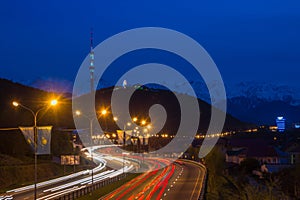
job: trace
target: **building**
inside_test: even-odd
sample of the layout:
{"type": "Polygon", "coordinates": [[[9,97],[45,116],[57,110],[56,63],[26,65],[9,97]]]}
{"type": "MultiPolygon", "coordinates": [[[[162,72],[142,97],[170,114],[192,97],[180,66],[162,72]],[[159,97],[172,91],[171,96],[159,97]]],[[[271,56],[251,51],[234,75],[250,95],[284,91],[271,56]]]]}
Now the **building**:
{"type": "Polygon", "coordinates": [[[246,148],[248,147],[240,148],[235,148],[226,152],[226,162],[231,163],[240,164],[244,159],[249,158],[253,158],[257,160],[262,164],[281,164],[282,159],[281,157],[274,147],[270,146],[261,146],[257,148],[246,148]]]}
{"type": "MultiPolygon", "coordinates": [[[[267,168],[268,172],[274,172],[278,171],[283,168],[290,167],[290,159],[291,155],[289,155],[285,150],[285,152],[275,147],[267,140],[263,138],[231,138],[228,144],[228,148],[226,152],[226,162],[230,165],[239,165],[244,159],[248,158],[252,158],[258,160],[260,164],[267,168]]],[[[295,158],[299,158],[296,155],[295,158]]],[[[295,151],[292,152],[295,154],[295,151]]]]}
{"type": "Polygon", "coordinates": [[[285,149],[284,150],[285,152],[289,154],[290,159],[290,163],[293,164],[300,164],[300,145],[298,141],[290,143],[289,143],[285,149]]]}
{"type": "Polygon", "coordinates": [[[298,122],[299,123],[295,123],[294,126],[295,129],[300,129],[300,123],[298,122]]]}
{"type": "Polygon", "coordinates": [[[226,161],[228,162],[232,162],[238,164],[240,164],[241,161],[246,158],[253,158],[257,160],[262,164],[289,164],[289,157],[287,153],[279,150],[279,149],[269,144],[271,142],[263,138],[233,138],[228,141],[228,144],[226,154],[226,161]]]}
{"type": "Polygon", "coordinates": [[[277,130],[279,132],[284,132],[285,130],[285,118],[281,116],[280,116],[276,118],[277,130]]]}
{"type": "Polygon", "coordinates": [[[246,152],[247,152],[246,148],[236,148],[238,149],[234,149],[226,151],[226,156],[225,154],[226,160],[226,162],[229,163],[240,164],[246,157],[246,152]]]}

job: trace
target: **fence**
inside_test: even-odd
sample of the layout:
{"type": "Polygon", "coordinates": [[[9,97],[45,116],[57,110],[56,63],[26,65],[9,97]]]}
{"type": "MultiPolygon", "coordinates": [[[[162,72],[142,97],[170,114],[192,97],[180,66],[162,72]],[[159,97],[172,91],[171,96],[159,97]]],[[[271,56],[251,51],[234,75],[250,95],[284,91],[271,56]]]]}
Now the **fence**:
{"type": "Polygon", "coordinates": [[[97,182],[92,185],[87,186],[85,187],[74,189],[74,190],[56,197],[53,199],[58,200],[72,200],[91,193],[93,191],[105,186],[109,184],[120,180],[126,177],[126,174],[121,174],[117,176],[112,178],[108,178],[101,181],[97,182]]]}

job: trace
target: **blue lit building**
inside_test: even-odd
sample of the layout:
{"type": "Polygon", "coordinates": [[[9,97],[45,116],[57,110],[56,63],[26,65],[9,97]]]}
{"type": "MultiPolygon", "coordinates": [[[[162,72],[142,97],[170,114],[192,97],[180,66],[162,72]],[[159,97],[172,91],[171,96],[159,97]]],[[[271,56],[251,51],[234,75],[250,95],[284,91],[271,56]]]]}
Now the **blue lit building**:
{"type": "Polygon", "coordinates": [[[299,123],[295,123],[294,126],[295,129],[300,129],[300,123],[298,122],[299,123]]]}
{"type": "Polygon", "coordinates": [[[285,130],[285,118],[281,116],[276,118],[277,130],[279,132],[284,132],[285,130]]]}

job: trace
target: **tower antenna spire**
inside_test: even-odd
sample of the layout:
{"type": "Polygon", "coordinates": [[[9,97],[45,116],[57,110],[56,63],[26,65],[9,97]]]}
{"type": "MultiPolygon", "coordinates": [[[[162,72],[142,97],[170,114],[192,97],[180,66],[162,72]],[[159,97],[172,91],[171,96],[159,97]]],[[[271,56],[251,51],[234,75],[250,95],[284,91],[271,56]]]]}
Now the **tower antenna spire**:
{"type": "Polygon", "coordinates": [[[93,48],[93,28],[91,28],[90,35],[90,46],[92,50],[93,48]]]}
{"type": "Polygon", "coordinates": [[[94,63],[94,57],[93,42],[93,30],[91,27],[90,36],[90,64],[89,68],[90,76],[90,87],[91,93],[93,93],[95,89],[94,86],[94,72],[95,68],[94,63]]]}

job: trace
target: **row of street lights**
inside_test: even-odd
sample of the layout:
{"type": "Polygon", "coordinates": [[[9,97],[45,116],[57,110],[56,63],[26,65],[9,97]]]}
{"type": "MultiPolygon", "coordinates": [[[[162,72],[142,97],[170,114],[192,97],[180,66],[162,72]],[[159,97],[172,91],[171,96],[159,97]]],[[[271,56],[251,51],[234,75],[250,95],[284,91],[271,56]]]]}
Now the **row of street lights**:
{"type": "MultiPolygon", "coordinates": [[[[12,101],[12,105],[16,107],[20,107],[28,111],[32,114],[34,123],[33,129],[34,127],[34,199],[37,199],[37,170],[37,141],[38,135],[37,130],[38,114],[43,110],[57,105],[58,101],[55,99],[51,100],[49,103],[36,110],[36,111],[16,101],[12,101]]],[[[91,153],[92,163],[93,161],[93,130],[93,122],[99,118],[92,118],[82,113],[78,110],[75,113],[76,116],[82,116],[85,118],[89,120],[90,135],[91,141],[90,139],[91,147],[91,153]]],[[[124,125],[123,134],[123,146],[125,149],[126,137],[126,129],[132,125],[130,122],[129,122],[124,125]]],[[[151,128],[150,124],[144,128],[144,133],[148,133],[148,132],[151,128]]],[[[101,110],[101,116],[106,116],[108,112],[106,109],[101,110]]],[[[138,123],[138,119],[139,118],[135,117],[131,119],[134,123],[138,123]]],[[[146,126],[146,121],[142,119],[140,123],[142,126],[146,126]]],[[[139,131],[137,126],[133,131],[139,135],[139,131]]],[[[94,181],[93,172],[93,168],[92,170],[92,185],[94,181]]],[[[114,122],[115,121],[119,120],[118,119],[117,117],[113,117],[114,122]]],[[[124,159],[123,161],[123,168],[125,167],[124,164],[124,159]]],[[[124,158],[124,154],[123,157],[124,158]]]]}
{"type": "MultiPolygon", "coordinates": [[[[99,118],[92,118],[84,114],[82,114],[80,110],[78,110],[74,113],[78,116],[82,116],[89,120],[90,124],[90,132],[91,154],[91,158],[93,163],[93,145],[92,147],[94,137],[93,132],[93,121],[99,118]]],[[[128,122],[124,124],[123,131],[123,148],[125,151],[126,143],[126,132],[127,128],[132,126],[131,122],[128,122]]],[[[147,134],[146,137],[148,137],[150,136],[149,131],[152,127],[149,123],[146,127],[146,120],[142,120],[141,119],[140,124],[145,127],[143,130],[144,134],[147,134]]],[[[136,128],[132,131],[137,134],[138,138],[139,138],[140,134],[139,127],[134,127],[136,128]]],[[[108,114],[108,111],[104,109],[100,111],[101,115],[104,116],[108,114]]],[[[123,172],[124,174],[125,160],[125,153],[123,153],[123,172]]],[[[133,117],[132,120],[134,123],[138,123],[138,119],[137,117],[133,117]]],[[[114,122],[118,121],[118,117],[113,117],[114,122]]],[[[145,135],[143,135],[143,144],[145,145],[145,135]]],[[[93,183],[93,168],[92,170],[92,185],[93,183]]],[[[105,137],[110,138],[110,135],[105,135],[104,133],[105,137]]],[[[111,138],[115,138],[116,136],[115,134],[111,135],[114,136],[111,138]]]]}

